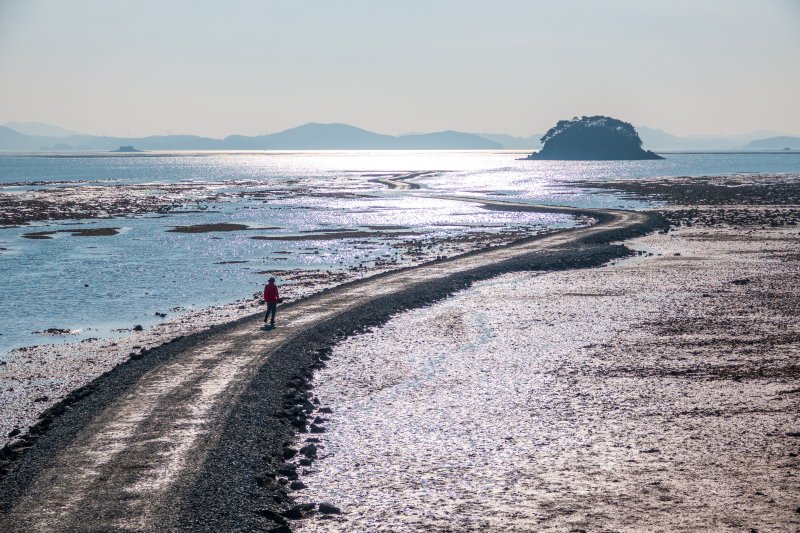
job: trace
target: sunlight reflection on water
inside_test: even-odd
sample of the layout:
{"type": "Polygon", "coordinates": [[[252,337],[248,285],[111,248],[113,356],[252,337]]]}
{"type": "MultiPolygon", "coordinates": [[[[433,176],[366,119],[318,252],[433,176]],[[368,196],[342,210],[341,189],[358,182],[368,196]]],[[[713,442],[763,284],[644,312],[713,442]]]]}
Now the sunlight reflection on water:
{"type": "Polygon", "coordinates": [[[0,156],[0,184],[20,184],[0,189],[1,193],[49,190],[78,191],[78,200],[104,202],[103,191],[109,191],[109,197],[170,199],[185,204],[185,213],[42,223],[0,230],[0,289],[6,310],[0,322],[0,353],[9,347],[43,342],[33,331],[54,327],[84,330],[83,337],[107,335],[113,327],[153,323],[155,313],[176,306],[198,307],[240,299],[260,289],[260,272],[298,268],[345,268],[394,255],[402,238],[389,235],[351,239],[302,241],[254,240],[253,236],[295,235],[312,230],[356,229],[373,231],[380,226],[397,226],[428,239],[452,238],[478,231],[498,231],[503,227],[567,227],[571,223],[563,216],[487,211],[475,204],[428,197],[462,195],[583,206],[641,207],[646,204],[575,188],[570,182],[583,179],[731,173],[742,171],[800,171],[800,158],[775,155],[674,155],[663,161],[619,162],[557,162],[516,160],[525,153],[504,151],[359,152],[286,152],[149,154],[113,157],[102,154],[49,157],[10,154],[0,156]],[[277,229],[238,232],[185,234],[165,232],[173,226],[230,222],[277,229]],[[414,180],[420,190],[391,190],[373,180],[378,173],[434,171],[414,180]],[[64,232],[51,234],[49,239],[29,240],[21,235],[38,231],[60,231],[87,227],[116,227],[120,234],[106,237],[76,237],[64,232]]]}

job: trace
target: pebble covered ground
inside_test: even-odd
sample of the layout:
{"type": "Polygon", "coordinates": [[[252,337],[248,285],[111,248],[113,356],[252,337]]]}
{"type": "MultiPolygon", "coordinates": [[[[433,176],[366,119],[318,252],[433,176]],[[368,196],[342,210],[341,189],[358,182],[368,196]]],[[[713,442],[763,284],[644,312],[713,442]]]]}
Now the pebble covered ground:
{"type": "Polygon", "coordinates": [[[800,323],[800,230],[795,227],[774,228],[766,224],[745,229],[726,226],[683,228],[635,240],[641,255],[604,268],[539,274],[511,274],[481,283],[443,302],[398,316],[380,329],[351,338],[335,348],[327,367],[315,376],[315,395],[331,410],[314,465],[297,471],[304,488],[294,493],[299,502],[325,502],[341,509],[341,514],[319,514],[291,524],[295,531],[664,531],[685,530],[792,531],[800,529],[800,418],[800,323]]]}
{"type": "MultiPolygon", "coordinates": [[[[25,337],[42,344],[0,350],[0,448],[28,429],[38,415],[69,394],[115,366],[175,338],[185,336],[253,314],[261,308],[258,294],[250,298],[190,311],[181,306],[157,308],[149,323],[129,322],[109,335],[106,327],[83,321],[78,300],[75,321],[81,328],[57,321],[25,330],[25,337]]],[[[541,224],[527,223],[515,213],[505,213],[514,223],[497,222],[496,209],[485,209],[476,204],[474,209],[483,216],[490,213],[483,225],[470,223],[449,235],[409,231],[409,226],[367,225],[359,228],[317,229],[286,234],[254,235],[251,239],[286,240],[285,249],[248,262],[234,257],[213,264],[231,264],[262,279],[253,279],[253,290],[269,276],[277,277],[286,301],[294,301],[326,288],[371,275],[553,231],[551,215],[535,215],[541,224]],[[353,260],[326,255],[320,239],[341,241],[341,247],[352,252],[353,260]],[[297,268],[296,260],[282,270],[275,267],[277,261],[300,257],[326,257],[313,268],[297,268]],[[375,257],[375,237],[389,237],[386,253],[375,257]]],[[[200,181],[185,183],[116,184],[102,181],[36,182],[3,183],[0,187],[0,227],[48,220],[114,218],[116,224],[126,217],[161,214],[170,230],[159,226],[149,230],[183,234],[211,233],[228,236],[239,231],[280,229],[262,225],[234,224],[221,214],[222,222],[190,224],[183,218],[166,217],[179,211],[183,216],[212,206],[217,207],[243,197],[260,202],[323,198],[354,198],[377,187],[369,178],[354,176],[343,191],[341,180],[306,189],[288,181],[280,186],[267,186],[259,180],[200,181]]],[[[48,231],[27,231],[20,238],[47,242],[62,233],[88,237],[113,238],[120,228],[59,229],[48,226],[48,231]]],[[[87,281],[74,284],[79,298],[86,298],[82,289],[97,285],[89,261],[76,260],[76,269],[87,281]]],[[[218,272],[223,285],[229,277],[237,280],[238,268],[218,272]]],[[[562,217],[565,225],[588,225],[587,219],[562,217]]],[[[161,247],[152,266],[169,273],[169,267],[162,264],[161,247]]],[[[158,293],[161,288],[133,286],[128,290],[158,293]]],[[[86,250],[66,253],[69,258],[92,251],[86,250]]],[[[7,324],[1,335],[8,342],[10,328],[7,324]]],[[[203,294],[202,279],[192,291],[203,294]]],[[[124,280],[113,288],[125,292],[124,280]]],[[[195,278],[208,275],[208,271],[196,271],[195,278]]],[[[361,217],[366,217],[370,209],[362,206],[361,217]]],[[[102,289],[98,289],[101,298],[111,297],[102,289]]],[[[377,221],[389,216],[385,208],[377,221]]],[[[115,261],[108,261],[108,268],[117,268],[115,261]]],[[[446,223],[459,225],[456,218],[446,223]]],[[[197,246],[211,246],[207,240],[197,246]]],[[[181,263],[195,265],[194,259],[181,263]]]]}
{"type": "MultiPolygon", "coordinates": [[[[0,363],[0,448],[20,433],[24,433],[40,414],[75,390],[85,385],[103,373],[126,361],[175,338],[185,336],[250,315],[264,308],[259,292],[249,299],[188,312],[181,309],[169,310],[179,315],[137,332],[133,326],[119,338],[101,339],[88,339],[77,343],[43,344],[11,350],[0,363]]],[[[365,276],[365,272],[295,271],[274,271],[283,279],[295,283],[281,289],[286,300],[295,300],[343,282],[365,276]]]]}
{"type": "MultiPolygon", "coordinates": [[[[189,335],[251,315],[262,309],[261,293],[257,292],[250,297],[233,302],[189,311],[181,307],[159,314],[163,321],[138,331],[135,324],[118,332],[121,336],[112,338],[87,338],[79,342],[34,345],[10,350],[0,361],[0,448],[35,422],[39,414],[65,397],[69,393],[130,358],[178,337],[189,335]]],[[[370,266],[361,265],[343,269],[275,269],[258,272],[262,277],[275,276],[281,281],[281,296],[288,301],[295,301],[336,285],[395,269],[403,265],[395,261],[375,261],[370,266]]],[[[536,233],[545,234],[550,230],[529,227],[491,233],[484,232],[447,239],[412,239],[399,243],[398,247],[413,265],[441,258],[443,252],[455,255],[486,246],[500,244],[536,233]]],[[[70,329],[51,328],[36,332],[44,338],[69,338],[73,333],[70,329]]],[[[577,225],[588,223],[581,218],[577,225]]]]}

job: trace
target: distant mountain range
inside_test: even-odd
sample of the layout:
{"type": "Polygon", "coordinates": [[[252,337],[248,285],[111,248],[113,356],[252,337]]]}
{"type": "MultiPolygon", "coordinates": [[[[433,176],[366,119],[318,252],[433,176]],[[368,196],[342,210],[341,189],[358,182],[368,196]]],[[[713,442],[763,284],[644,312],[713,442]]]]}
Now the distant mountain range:
{"type": "Polygon", "coordinates": [[[639,134],[645,148],[658,151],[697,151],[760,150],[780,150],[787,147],[792,148],[800,148],[800,137],[785,136],[780,132],[765,130],[756,131],[746,134],[728,136],[696,135],[681,137],[670,134],[662,130],[638,125],[636,129],[639,134]]]}
{"type": "Polygon", "coordinates": [[[65,137],[75,135],[81,135],[81,132],[69,130],[53,125],[36,122],[8,122],[2,125],[25,135],[36,136],[65,137]]]}
{"type": "Polygon", "coordinates": [[[774,137],[766,138],[752,141],[745,146],[746,149],[761,150],[769,149],[772,150],[784,150],[782,149],[800,150],[800,137],[784,136],[776,136],[774,137]]]}
{"type": "Polygon", "coordinates": [[[0,150],[25,151],[43,150],[47,151],[86,150],[110,151],[124,145],[134,147],[140,150],[304,150],[319,149],[342,150],[350,149],[381,150],[403,149],[408,150],[449,149],[503,149],[502,143],[478,135],[452,131],[394,136],[379,134],[345,124],[327,124],[311,123],[276,133],[260,136],[233,135],[220,139],[186,135],[151,136],[138,138],[130,138],[77,134],[63,130],[68,135],[52,135],[57,129],[48,129],[42,124],[22,124],[25,131],[48,131],[51,135],[30,135],[13,128],[14,122],[0,127],[0,150]]]}
{"type": "MultiPolygon", "coordinates": [[[[220,139],[188,135],[170,135],[135,138],[88,135],[47,124],[32,122],[9,122],[0,127],[0,151],[68,151],[72,150],[111,151],[124,145],[143,150],[300,150],[323,149],[336,150],[359,149],[370,150],[489,149],[535,150],[540,148],[540,134],[524,137],[501,134],[479,133],[475,134],[452,131],[394,136],[381,134],[344,124],[329,124],[311,123],[268,135],[256,136],[233,135],[220,139]]],[[[637,130],[646,149],[657,151],[750,150],[765,150],[800,149],[800,137],[787,136],[775,131],[759,131],[744,135],[726,136],[697,135],[681,137],[653,128],[637,126],[637,130]]]]}

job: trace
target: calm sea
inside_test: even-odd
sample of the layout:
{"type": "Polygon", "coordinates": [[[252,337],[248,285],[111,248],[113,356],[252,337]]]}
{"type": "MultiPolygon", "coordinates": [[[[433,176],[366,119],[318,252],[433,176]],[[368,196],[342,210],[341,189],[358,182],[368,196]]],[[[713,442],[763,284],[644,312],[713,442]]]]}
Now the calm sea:
{"type": "Polygon", "coordinates": [[[260,228],[263,235],[293,235],[322,230],[373,230],[377,227],[401,227],[419,234],[420,239],[459,237],[478,231],[500,231],[505,227],[568,227],[573,223],[563,216],[487,211],[474,204],[436,196],[501,197],[539,203],[586,206],[646,207],[643,203],[625,200],[607,193],[594,193],[571,186],[575,180],[767,173],[800,173],[800,154],[672,154],[662,161],[616,162],[568,162],[518,161],[524,153],[472,151],[412,152],[349,152],[187,153],[125,155],[80,154],[60,155],[0,154],[0,193],[21,194],[58,188],[96,202],[100,209],[108,191],[117,196],[151,195],[170,198],[184,207],[170,215],[144,214],[114,218],[44,222],[0,230],[0,356],[11,348],[54,341],[32,332],[54,327],[83,331],[69,340],[112,335],[114,329],[155,322],[155,313],[179,306],[188,309],[235,301],[261,289],[264,272],[280,269],[342,269],[391,257],[400,240],[416,237],[364,237],[359,239],[283,241],[253,240],[254,232],[178,233],[165,231],[173,226],[217,222],[236,222],[260,228]],[[413,171],[433,172],[414,181],[422,186],[417,190],[390,190],[374,180],[375,174],[413,171]],[[77,237],[63,231],[37,241],[22,237],[29,232],[102,227],[119,227],[119,235],[103,237],[77,237]]]}

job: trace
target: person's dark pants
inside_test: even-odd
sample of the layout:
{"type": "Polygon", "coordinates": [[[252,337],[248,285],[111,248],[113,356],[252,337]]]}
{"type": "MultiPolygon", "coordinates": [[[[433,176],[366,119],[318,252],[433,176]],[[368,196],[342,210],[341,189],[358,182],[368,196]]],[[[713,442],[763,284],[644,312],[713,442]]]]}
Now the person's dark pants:
{"type": "Polygon", "coordinates": [[[271,313],[272,317],[271,324],[274,325],[276,312],[277,304],[276,302],[267,302],[267,309],[266,314],[264,318],[264,322],[267,322],[270,315],[271,313]]]}

